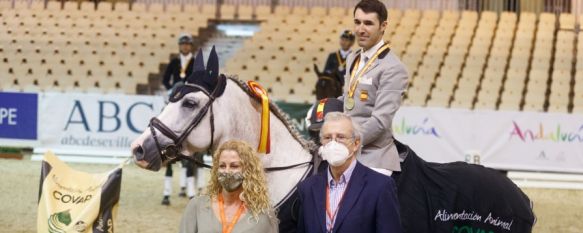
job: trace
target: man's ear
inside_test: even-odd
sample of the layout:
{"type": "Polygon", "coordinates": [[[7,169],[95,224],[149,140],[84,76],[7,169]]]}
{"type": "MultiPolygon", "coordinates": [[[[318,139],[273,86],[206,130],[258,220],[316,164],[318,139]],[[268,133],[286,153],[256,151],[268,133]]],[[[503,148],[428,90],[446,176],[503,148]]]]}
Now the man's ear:
{"type": "Polygon", "coordinates": [[[355,139],[355,144],[357,151],[361,146],[361,139],[355,139]]]}
{"type": "Polygon", "coordinates": [[[388,21],[387,20],[383,21],[380,25],[380,28],[383,33],[384,33],[387,27],[388,23],[388,21]]]}

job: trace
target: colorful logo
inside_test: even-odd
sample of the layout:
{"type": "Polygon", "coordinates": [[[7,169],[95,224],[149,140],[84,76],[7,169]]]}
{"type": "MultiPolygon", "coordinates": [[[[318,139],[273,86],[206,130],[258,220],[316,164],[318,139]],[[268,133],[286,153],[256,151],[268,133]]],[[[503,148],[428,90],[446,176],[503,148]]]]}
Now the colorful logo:
{"type": "Polygon", "coordinates": [[[510,139],[515,137],[519,138],[523,142],[545,141],[560,142],[583,142],[583,124],[577,130],[567,131],[563,129],[559,123],[554,129],[550,129],[546,128],[542,123],[539,123],[539,127],[536,129],[521,128],[514,120],[513,122],[513,128],[510,134],[510,139]]]}
{"type": "Polygon", "coordinates": [[[440,135],[435,127],[430,124],[429,123],[429,118],[425,117],[421,123],[419,124],[409,124],[404,117],[399,124],[399,122],[393,124],[393,133],[397,135],[422,135],[433,136],[439,138],[440,138],[440,135]]]}
{"type": "Polygon", "coordinates": [[[49,233],[65,233],[65,228],[70,224],[72,220],[68,209],[66,211],[55,213],[49,217],[48,222],[49,229],[49,233]]]}

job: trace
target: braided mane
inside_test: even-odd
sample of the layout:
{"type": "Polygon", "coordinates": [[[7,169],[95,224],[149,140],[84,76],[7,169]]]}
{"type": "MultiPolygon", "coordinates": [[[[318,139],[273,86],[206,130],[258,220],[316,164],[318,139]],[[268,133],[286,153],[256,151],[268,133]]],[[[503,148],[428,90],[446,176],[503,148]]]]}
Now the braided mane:
{"type": "MultiPolygon", "coordinates": [[[[284,112],[275,104],[269,99],[269,105],[270,111],[282,122],[294,139],[300,143],[304,149],[308,151],[313,155],[317,149],[316,144],[311,141],[304,139],[303,137],[293,125],[290,120],[288,115],[284,112]]],[[[253,94],[247,83],[239,79],[237,75],[233,75],[231,76],[227,76],[230,80],[234,81],[243,91],[253,99],[259,103],[259,101],[253,94]]]]}

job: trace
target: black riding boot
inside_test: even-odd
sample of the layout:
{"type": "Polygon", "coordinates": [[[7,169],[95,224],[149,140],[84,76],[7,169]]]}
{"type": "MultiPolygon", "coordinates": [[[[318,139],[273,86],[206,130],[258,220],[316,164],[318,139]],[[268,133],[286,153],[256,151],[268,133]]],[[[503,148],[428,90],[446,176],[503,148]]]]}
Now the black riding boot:
{"type": "Polygon", "coordinates": [[[170,204],[169,196],[164,196],[164,197],[161,203],[162,205],[166,205],[169,206],[170,204]]]}
{"type": "Polygon", "coordinates": [[[186,187],[181,187],[181,190],[179,194],[179,197],[186,197],[186,187]]]}

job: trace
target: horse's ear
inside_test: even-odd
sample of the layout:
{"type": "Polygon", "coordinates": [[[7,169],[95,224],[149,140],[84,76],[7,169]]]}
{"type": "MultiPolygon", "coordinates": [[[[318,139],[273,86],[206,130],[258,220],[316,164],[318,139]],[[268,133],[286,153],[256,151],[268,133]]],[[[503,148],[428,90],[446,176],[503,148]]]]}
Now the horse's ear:
{"type": "Polygon", "coordinates": [[[317,76],[321,76],[321,73],[317,65],[315,63],[314,66],[314,70],[317,76]]]}
{"type": "Polygon", "coordinates": [[[219,71],[219,59],[215,49],[215,46],[213,46],[209,55],[209,57],[207,61],[207,66],[206,71],[210,73],[209,74],[210,78],[215,79],[218,77],[219,71]]]}
{"type": "Polygon", "coordinates": [[[199,49],[194,60],[193,70],[194,72],[199,71],[204,71],[205,69],[203,54],[202,49],[199,49]]]}
{"type": "Polygon", "coordinates": [[[215,80],[217,80],[216,85],[217,85],[213,94],[214,97],[217,98],[221,96],[224,92],[226,88],[227,83],[227,79],[225,75],[224,74],[220,74],[215,80]]]}

